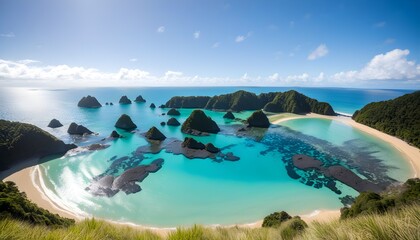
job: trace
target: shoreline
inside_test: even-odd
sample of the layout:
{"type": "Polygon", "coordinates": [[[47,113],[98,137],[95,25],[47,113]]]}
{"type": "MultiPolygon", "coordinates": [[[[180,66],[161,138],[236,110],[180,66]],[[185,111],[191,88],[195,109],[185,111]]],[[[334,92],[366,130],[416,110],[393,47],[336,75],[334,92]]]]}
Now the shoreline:
{"type": "MultiPolygon", "coordinates": [[[[19,190],[26,193],[29,200],[41,207],[53,213],[58,214],[63,217],[72,218],[77,222],[92,217],[88,216],[81,216],[61,206],[52,199],[48,197],[42,186],[42,174],[38,164],[38,159],[31,159],[32,166],[21,169],[4,178],[3,181],[13,181],[18,186],[19,190]]],[[[270,122],[273,124],[279,124],[286,121],[303,118],[320,118],[324,119],[335,120],[350,126],[381,139],[389,143],[399,151],[410,164],[414,173],[414,177],[417,177],[420,172],[420,150],[393,136],[386,134],[362,124],[356,122],[348,116],[328,116],[311,113],[309,114],[286,117],[270,122]]],[[[310,223],[315,221],[320,222],[327,222],[339,219],[340,213],[339,209],[333,210],[317,209],[309,213],[299,215],[305,222],[310,223]]],[[[141,230],[147,230],[152,231],[160,235],[165,236],[174,231],[177,227],[159,227],[145,226],[128,222],[120,222],[107,219],[100,219],[116,225],[129,226],[141,230]]],[[[205,227],[214,228],[219,227],[228,228],[233,227],[256,228],[261,227],[263,220],[259,220],[251,223],[224,225],[205,225],[205,227]]],[[[12,172],[13,168],[8,171],[12,172]]]]}

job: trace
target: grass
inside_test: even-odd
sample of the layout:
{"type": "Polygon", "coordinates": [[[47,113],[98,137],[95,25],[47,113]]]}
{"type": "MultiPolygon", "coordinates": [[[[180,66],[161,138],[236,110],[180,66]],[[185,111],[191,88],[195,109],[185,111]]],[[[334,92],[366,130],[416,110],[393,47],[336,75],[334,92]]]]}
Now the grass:
{"type": "Polygon", "coordinates": [[[246,228],[234,227],[228,228],[220,227],[212,228],[196,225],[189,228],[179,228],[165,236],[149,231],[126,226],[115,225],[104,221],[92,219],[83,221],[66,228],[54,228],[38,225],[34,225],[24,222],[16,220],[4,219],[0,219],[0,239],[26,239],[47,239],[51,240],[58,239],[84,239],[88,240],[105,239],[136,239],[153,240],[158,239],[181,240],[198,239],[209,240],[213,239],[217,240],[228,239],[226,240],[269,239],[360,239],[366,240],[375,239],[381,239],[385,240],[390,239],[420,239],[420,205],[405,206],[397,211],[392,211],[381,215],[375,214],[365,215],[353,218],[325,223],[311,222],[301,235],[296,235],[290,234],[288,225],[291,224],[291,220],[287,221],[278,228],[246,228]]]}

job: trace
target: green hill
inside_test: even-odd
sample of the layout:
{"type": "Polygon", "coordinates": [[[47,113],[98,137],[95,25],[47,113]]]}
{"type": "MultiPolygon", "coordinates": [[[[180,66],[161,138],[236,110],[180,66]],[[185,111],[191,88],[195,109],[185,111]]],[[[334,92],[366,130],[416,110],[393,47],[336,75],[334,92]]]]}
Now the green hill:
{"type": "Polygon", "coordinates": [[[386,101],[370,103],[363,107],[362,109],[355,112],[352,118],[357,122],[358,122],[399,138],[419,148],[420,148],[420,90],[413,93],[404,95],[395,99],[386,101]]]}

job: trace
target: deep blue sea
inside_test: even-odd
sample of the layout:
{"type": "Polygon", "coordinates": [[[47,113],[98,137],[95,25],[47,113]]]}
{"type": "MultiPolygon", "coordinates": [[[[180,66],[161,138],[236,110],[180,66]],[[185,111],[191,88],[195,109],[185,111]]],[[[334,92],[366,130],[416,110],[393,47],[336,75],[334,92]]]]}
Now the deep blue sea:
{"type": "MultiPolygon", "coordinates": [[[[204,143],[210,142],[240,157],[239,161],[214,161],[210,159],[191,159],[163,151],[156,154],[145,154],[141,162],[135,153],[137,148],[150,144],[140,135],[154,125],[169,138],[183,139],[189,135],[181,133],[180,127],[160,126],[160,122],[168,120],[169,116],[161,114],[169,109],[149,108],[151,102],[159,106],[174,96],[217,95],[242,90],[258,93],[278,91],[296,90],[310,97],[330,103],[336,112],[351,114],[369,102],[388,100],[413,91],[405,90],[374,90],[325,88],[222,87],[180,88],[122,88],[46,89],[0,88],[0,118],[35,124],[66,142],[73,142],[80,146],[98,142],[107,137],[115,129],[114,124],[122,113],[128,114],[139,127],[135,133],[118,130],[125,138],[105,142],[110,145],[107,149],[62,157],[41,164],[39,168],[42,173],[42,187],[49,197],[64,208],[84,216],[93,216],[118,221],[158,227],[188,226],[194,224],[234,224],[255,222],[273,211],[285,210],[294,215],[309,213],[317,209],[336,209],[343,206],[342,199],[347,196],[357,196],[357,191],[339,182],[335,183],[341,194],[336,193],[325,187],[325,176],[311,172],[295,171],[301,176],[298,180],[289,176],[288,172],[293,154],[304,154],[312,156],[330,165],[339,164],[348,168],[363,178],[379,182],[404,181],[412,175],[412,168],[402,157],[399,151],[386,142],[337,121],[322,119],[297,119],[284,122],[279,126],[273,126],[257,137],[238,137],[233,130],[241,125],[241,121],[230,121],[222,118],[224,112],[205,111],[223,130],[219,133],[194,138],[204,143]],[[123,157],[139,160],[135,164],[147,164],[158,158],[164,158],[163,168],[151,174],[139,184],[143,191],[128,195],[121,191],[111,198],[94,196],[85,190],[95,177],[105,173],[111,168],[116,168],[116,176],[127,169],[128,162],[123,164],[114,161],[123,157]],[[98,134],[92,136],[76,137],[68,135],[66,131],[71,122],[82,124],[98,134]],[[82,96],[94,95],[104,106],[98,109],[85,109],[76,107],[82,96]],[[118,100],[124,94],[133,100],[140,94],[148,101],[140,104],[119,105],[118,100]],[[60,120],[64,126],[57,129],[50,129],[46,127],[52,117],[60,120]],[[113,102],[115,106],[105,106],[104,102],[113,102]]],[[[192,109],[181,109],[177,119],[182,123],[191,114],[192,109]]],[[[252,113],[247,111],[234,114],[243,120],[252,113]]]]}

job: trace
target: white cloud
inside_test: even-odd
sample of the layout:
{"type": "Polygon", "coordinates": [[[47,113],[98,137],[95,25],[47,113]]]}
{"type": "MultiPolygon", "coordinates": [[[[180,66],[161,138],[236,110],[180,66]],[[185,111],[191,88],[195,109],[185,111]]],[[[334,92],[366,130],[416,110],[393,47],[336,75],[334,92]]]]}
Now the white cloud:
{"type": "Polygon", "coordinates": [[[279,80],[279,74],[277,73],[275,73],[271,75],[267,78],[271,81],[275,81],[279,80]]]}
{"type": "Polygon", "coordinates": [[[242,42],[244,41],[252,35],[252,32],[248,32],[247,35],[239,35],[235,38],[235,42],[238,43],[242,42]]]}
{"type": "Polygon", "coordinates": [[[165,30],[165,26],[159,26],[156,31],[159,33],[164,33],[166,29],[165,30]]]}
{"type": "Polygon", "coordinates": [[[132,58],[128,60],[131,62],[137,62],[139,60],[136,58],[132,58]]]}
{"type": "Polygon", "coordinates": [[[194,39],[199,39],[200,37],[200,31],[195,31],[193,34],[194,39]]]}
{"type": "Polygon", "coordinates": [[[29,59],[26,59],[17,61],[19,63],[27,65],[27,64],[40,63],[40,61],[36,60],[29,59]]]}
{"type": "Polygon", "coordinates": [[[321,82],[325,79],[325,75],[324,72],[321,72],[315,79],[314,77],[314,81],[317,82],[321,82]]]}
{"type": "Polygon", "coordinates": [[[164,74],[164,78],[167,79],[179,78],[179,77],[183,76],[183,73],[182,72],[174,71],[168,71],[164,74]]]}
{"type": "Polygon", "coordinates": [[[358,71],[354,70],[345,72],[340,72],[333,75],[332,79],[340,81],[369,80],[396,80],[409,79],[420,78],[420,66],[413,61],[409,61],[407,57],[410,53],[408,49],[404,50],[399,49],[395,49],[384,54],[379,54],[373,57],[365,66],[365,67],[358,71]]]}
{"type": "Polygon", "coordinates": [[[6,33],[0,34],[1,37],[11,38],[15,37],[15,34],[12,32],[8,32],[10,33],[6,33]]]}
{"type": "Polygon", "coordinates": [[[212,48],[218,48],[220,46],[220,42],[215,42],[212,46],[212,48]]]}
{"type": "Polygon", "coordinates": [[[325,44],[321,44],[312,52],[308,55],[307,59],[310,60],[314,60],[323,57],[327,55],[329,51],[326,45],[325,44]]]}

